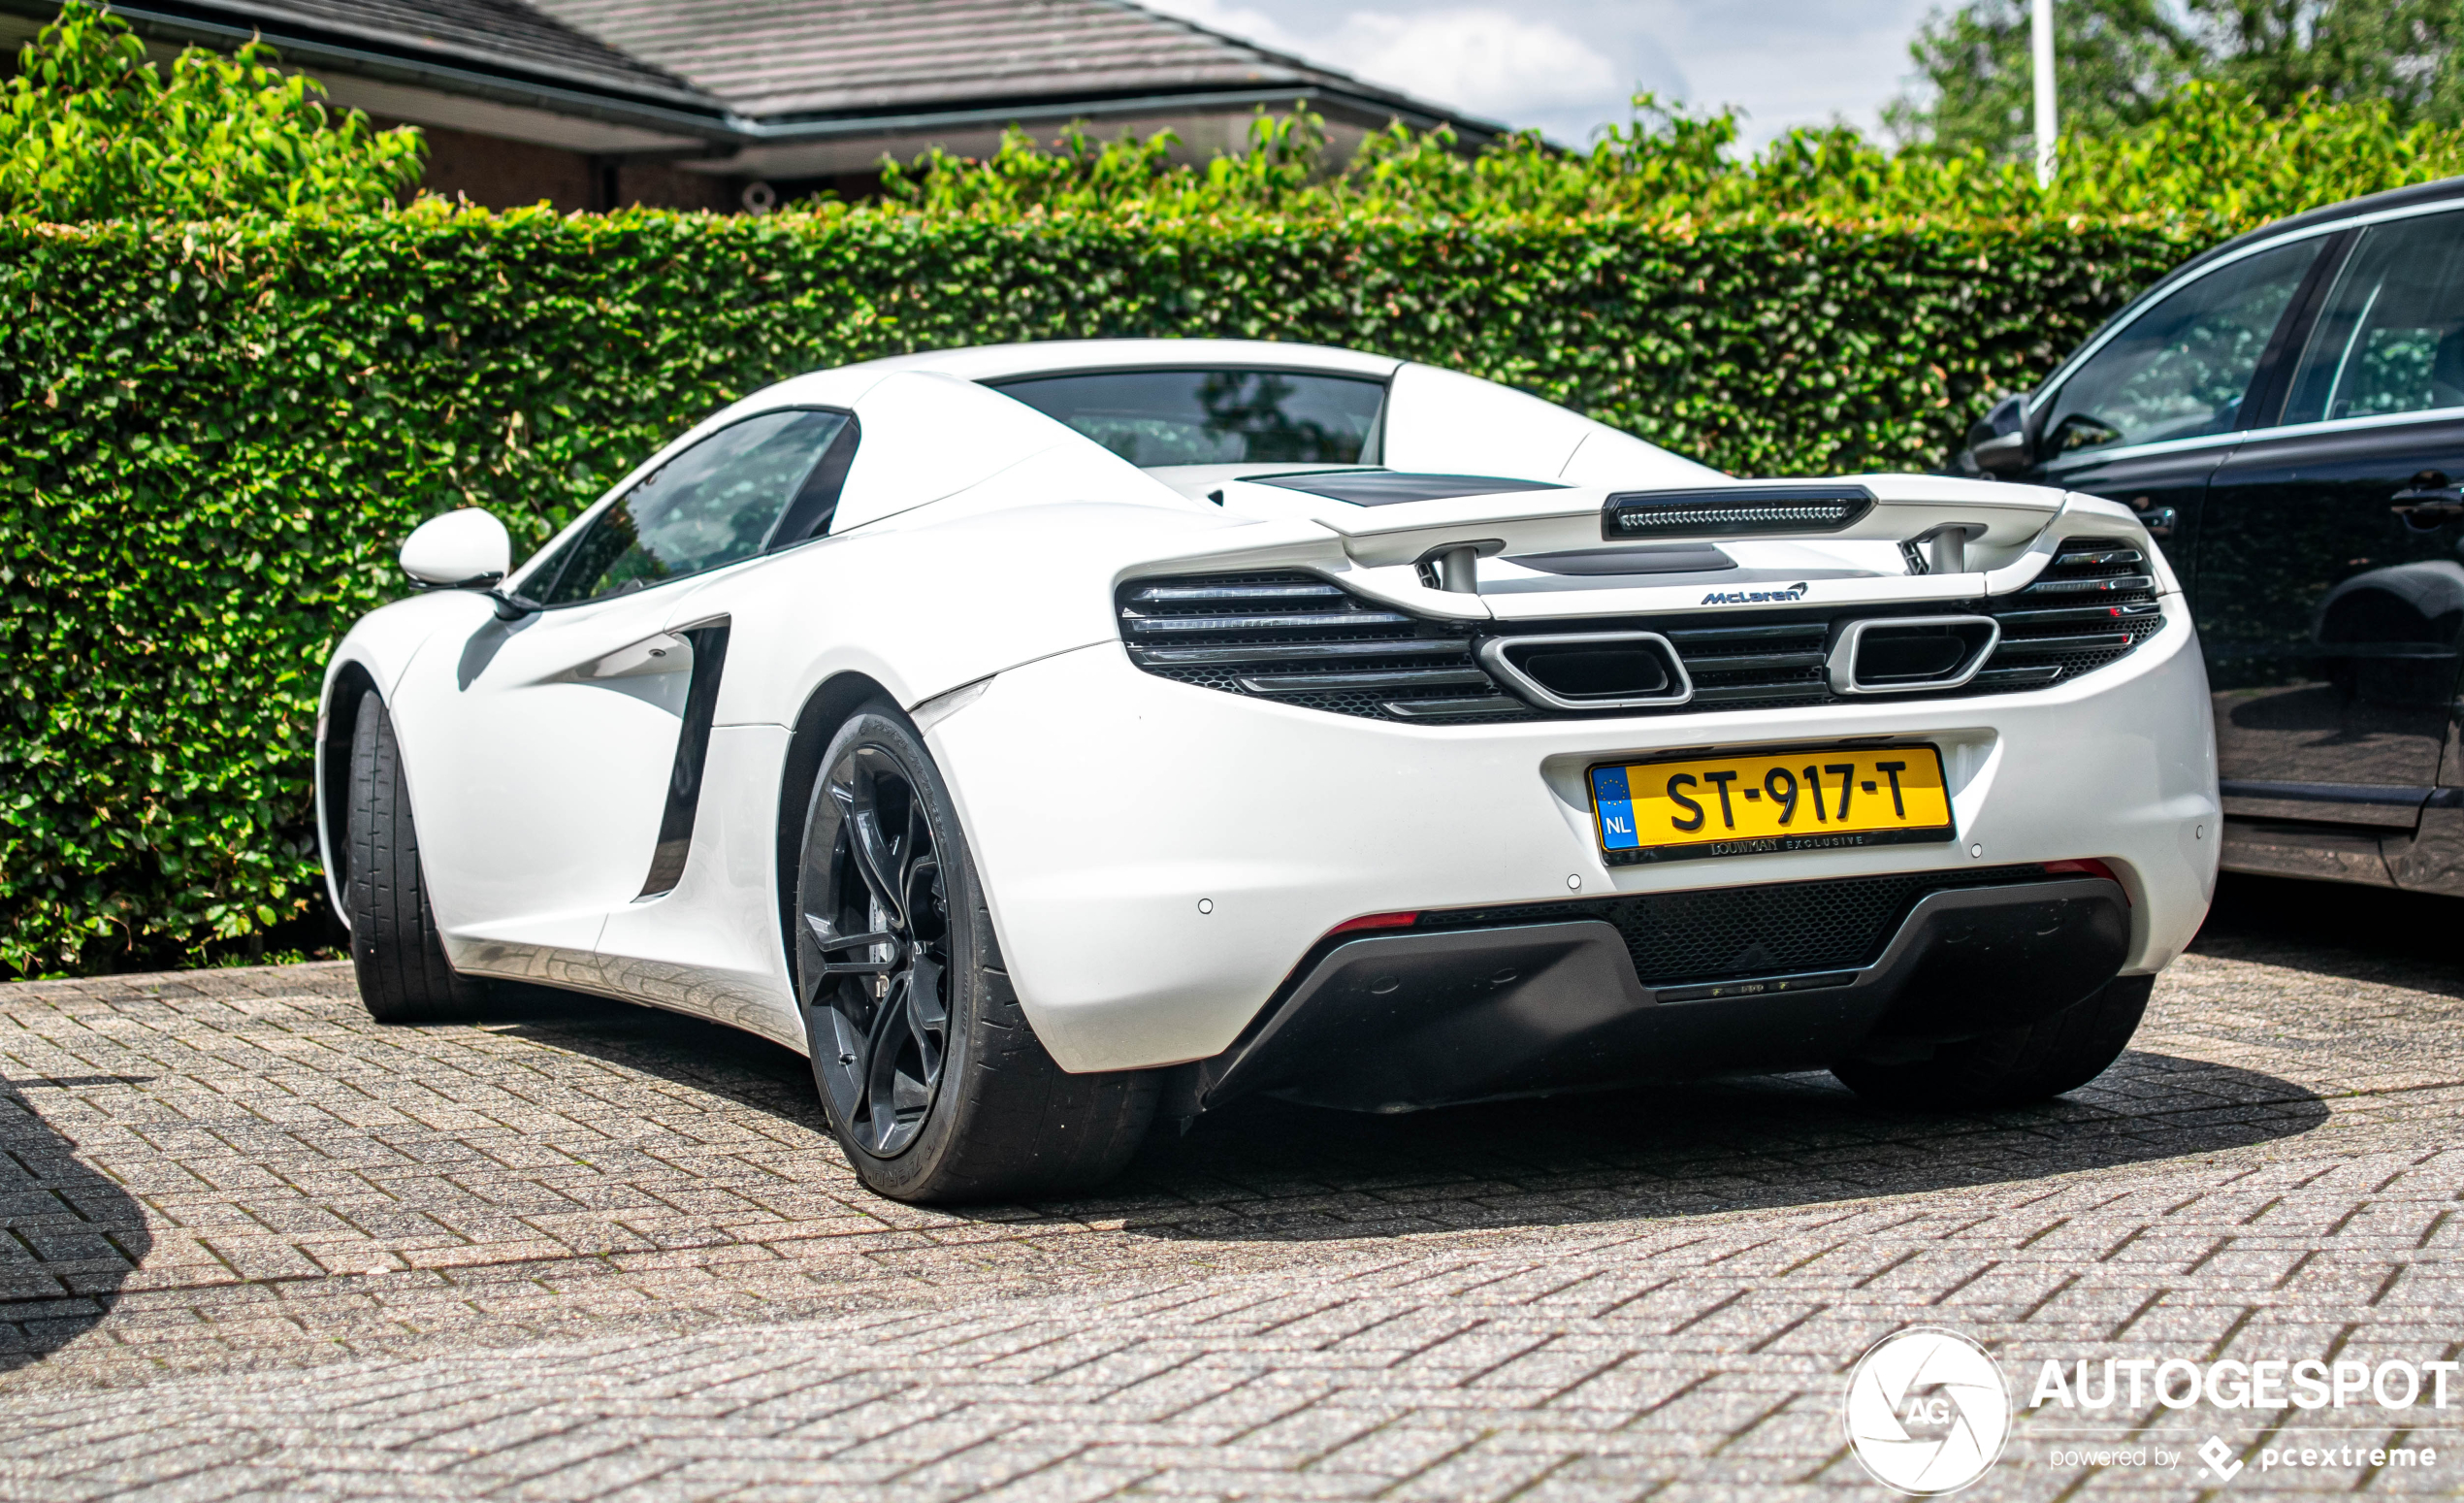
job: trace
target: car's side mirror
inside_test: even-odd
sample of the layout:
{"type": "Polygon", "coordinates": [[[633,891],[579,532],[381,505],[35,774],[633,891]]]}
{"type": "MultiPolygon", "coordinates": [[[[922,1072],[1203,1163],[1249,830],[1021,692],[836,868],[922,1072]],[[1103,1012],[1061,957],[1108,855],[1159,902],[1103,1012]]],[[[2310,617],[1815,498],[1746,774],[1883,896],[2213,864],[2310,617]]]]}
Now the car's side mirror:
{"type": "Polygon", "coordinates": [[[1979,473],[1994,474],[2007,474],[2026,469],[2029,458],[2026,437],[2023,431],[1998,436],[1971,445],[1970,456],[1979,473]]]}
{"type": "Polygon", "coordinates": [[[437,516],[420,525],[406,539],[400,552],[401,567],[414,581],[431,588],[480,588],[497,584],[510,570],[510,538],[503,523],[483,508],[466,508],[437,516]]]}
{"type": "Polygon", "coordinates": [[[2025,399],[2016,395],[2003,398],[1968,431],[1962,468],[1980,474],[2006,474],[2025,470],[2032,458],[2026,429],[2025,399]]]}

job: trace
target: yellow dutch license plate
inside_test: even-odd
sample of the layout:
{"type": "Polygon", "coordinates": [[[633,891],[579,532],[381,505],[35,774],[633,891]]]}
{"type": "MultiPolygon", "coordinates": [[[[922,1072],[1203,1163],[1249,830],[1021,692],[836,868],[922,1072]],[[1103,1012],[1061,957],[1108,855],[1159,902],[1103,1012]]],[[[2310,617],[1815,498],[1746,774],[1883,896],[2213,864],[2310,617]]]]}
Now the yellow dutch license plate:
{"type": "Polygon", "coordinates": [[[1956,833],[1939,752],[1929,744],[1817,748],[1770,754],[1685,758],[1602,765],[1589,769],[1597,831],[1605,859],[1610,865],[1954,839],[1956,833]]]}

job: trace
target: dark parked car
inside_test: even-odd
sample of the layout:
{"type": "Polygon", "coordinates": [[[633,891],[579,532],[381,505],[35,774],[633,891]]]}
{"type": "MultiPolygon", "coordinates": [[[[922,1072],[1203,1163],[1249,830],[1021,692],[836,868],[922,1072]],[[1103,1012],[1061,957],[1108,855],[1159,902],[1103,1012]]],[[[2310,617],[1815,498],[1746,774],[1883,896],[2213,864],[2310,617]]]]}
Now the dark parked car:
{"type": "Polygon", "coordinates": [[[2464,895],[2464,748],[2458,748],[2459,637],[2464,622],[2464,178],[2361,198],[2283,220],[2220,245],[2178,268],[2105,325],[2033,393],[2001,401],[1969,434],[1961,469],[2091,493],[2127,504],[2144,517],[2187,585],[2211,681],[2225,811],[2224,867],[2464,895]]]}

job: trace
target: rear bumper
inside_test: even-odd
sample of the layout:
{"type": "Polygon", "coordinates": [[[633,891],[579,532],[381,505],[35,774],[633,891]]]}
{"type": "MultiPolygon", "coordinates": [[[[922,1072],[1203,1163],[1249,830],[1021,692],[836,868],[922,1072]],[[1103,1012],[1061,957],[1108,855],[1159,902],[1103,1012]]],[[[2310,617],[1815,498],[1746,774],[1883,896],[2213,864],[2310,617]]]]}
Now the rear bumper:
{"type": "Polygon", "coordinates": [[[1378,933],[1331,944],[1233,1048],[1198,1067],[1198,1105],[1209,1108],[1258,1091],[1279,1090],[1327,1106],[1388,1111],[1637,1080],[1820,1066],[1879,1043],[1947,1041],[2032,1022],[2088,997],[2120,970],[2129,940],[2128,903],[2116,883],[2066,877],[1918,894],[1878,956],[1854,966],[1657,986],[1639,974],[1628,934],[1605,915],[1526,924],[1378,933]]]}
{"type": "MultiPolygon", "coordinates": [[[[2129,899],[2124,973],[2161,970],[2196,931],[2212,891],[2221,825],[2205,676],[2188,623],[2176,619],[2124,661],[2047,691],[1959,700],[1857,703],[1809,712],[1766,710],[1440,728],[1345,716],[1165,681],[1133,668],[1117,642],[1062,653],[998,674],[976,699],[926,727],[983,878],[1005,964],[1037,1037],[1067,1070],[1120,1070],[1211,1060],[1232,1047],[1316,959],[1321,938],[1352,917],[1403,910],[1448,914],[1725,889],[1890,877],[1969,883],[1984,869],[2093,857],[2115,868],[2129,899]],[[1594,762],[1686,749],[1772,748],[1875,736],[1929,742],[1942,751],[1958,832],[1956,843],[1803,851],[1613,866],[1602,859],[1584,774],[1594,762]]],[[[1758,931],[1688,973],[1710,978],[1769,973],[1751,951],[1758,931]]],[[[1670,975],[1645,965],[1637,987],[1670,975]]]]}

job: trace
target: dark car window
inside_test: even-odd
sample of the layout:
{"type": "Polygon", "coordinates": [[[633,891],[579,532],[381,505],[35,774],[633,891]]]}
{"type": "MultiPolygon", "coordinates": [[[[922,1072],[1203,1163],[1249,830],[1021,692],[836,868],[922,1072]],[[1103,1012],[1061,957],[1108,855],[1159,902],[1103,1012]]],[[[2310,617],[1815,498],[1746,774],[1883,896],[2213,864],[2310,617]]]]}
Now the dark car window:
{"type": "Polygon", "coordinates": [[[1368,449],[1385,393],[1384,383],[1373,379],[1270,371],[1187,369],[1132,371],[1032,377],[992,383],[996,389],[1069,426],[1139,467],[1251,462],[1287,462],[1350,465],[1377,461],[1368,449]]]}
{"type": "Polygon", "coordinates": [[[2118,334],[2061,385],[2041,428],[2041,450],[2049,460],[2076,451],[2182,439],[2230,431],[2271,336],[2320,245],[2316,238],[2261,252],[2198,278],[2156,304],[2118,334]]]}
{"type": "Polygon", "coordinates": [[[767,547],[783,519],[804,519],[817,510],[806,492],[834,470],[842,479],[846,466],[821,463],[851,420],[842,412],[796,409],[767,413],[730,425],[672,458],[605,510],[533,579],[522,593],[543,604],[558,604],[626,593],[753,556],[767,547]]]}
{"type": "Polygon", "coordinates": [[[2464,213],[2448,212],[2381,224],[2367,229],[2347,261],[2308,341],[2283,421],[2289,424],[2464,407],[2464,213]]]}

